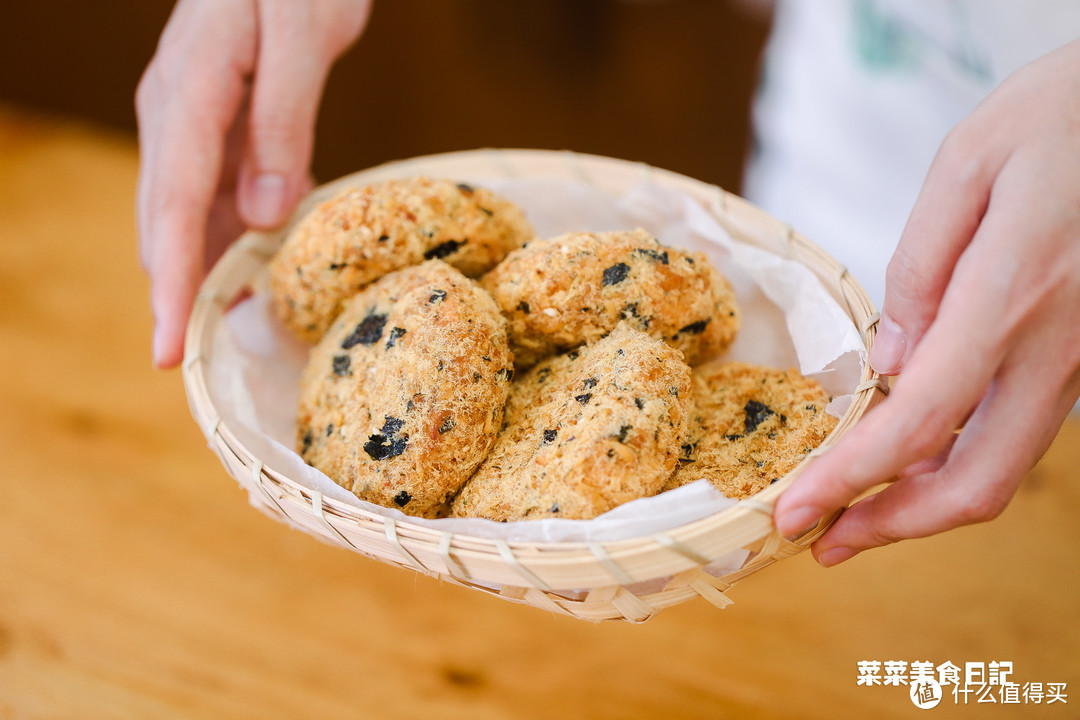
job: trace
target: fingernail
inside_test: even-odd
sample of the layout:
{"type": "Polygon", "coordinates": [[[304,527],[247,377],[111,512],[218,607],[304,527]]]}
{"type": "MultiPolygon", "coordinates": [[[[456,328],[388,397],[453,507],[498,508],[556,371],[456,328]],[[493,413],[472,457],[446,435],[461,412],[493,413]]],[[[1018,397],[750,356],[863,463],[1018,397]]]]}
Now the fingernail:
{"type": "Polygon", "coordinates": [[[820,554],[817,559],[818,563],[822,566],[828,568],[836,565],[850,559],[856,555],[858,551],[848,547],[841,546],[828,549],[820,554]]]}
{"type": "Polygon", "coordinates": [[[265,173],[257,176],[252,183],[252,191],[249,196],[249,201],[244,209],[244,214],[249,223],[262,227],[273,227],[277,225],[283,220],[285,199],[286,182],[283,175],[274,173],[265,173]]]}
{"type": "Polygon", "coordinates": [[[881,374],[889,374],[895,372],[900,366],[906,347],[906,339],[901,328],[886,315],[882,315],[874,343],[870,353],[870,364],[875,371],[881,374]]]}
{"type": "Polygon", "coordinates": [[[779,517],[775,521],[778,529],[782,535],[789,536],[809,529],[818,523],[822,513],[812,507],[804,506],[794,508],[786,511],[779,517]]]}

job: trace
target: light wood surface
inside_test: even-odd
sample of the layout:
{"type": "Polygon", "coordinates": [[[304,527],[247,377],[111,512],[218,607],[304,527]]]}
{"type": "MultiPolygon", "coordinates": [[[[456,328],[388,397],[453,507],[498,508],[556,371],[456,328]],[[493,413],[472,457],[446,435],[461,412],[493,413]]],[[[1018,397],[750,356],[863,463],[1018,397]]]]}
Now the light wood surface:
{"type": "Polygon", "coordinates": [[[699,600],[665,611],[645,624],[589,624],[502,602],[321,544],[254,511],[208,449],[187,410],[179,373],[152,370],[147,285],[137,265],[132,208],[137,161],[133,139],[0,108],[0,637],[0,720],[31,718],[893,718],[920,716],[902,687],[857,687],[857,661],[1014,662],[1014,681],[1067,682],[1068,705],[955,707],[950,697],[933,712],[942,717],[1076,717],[1080,700],[1080,422],[1071,419],[1003,516],[994,522],[871,552],[835,569],[822,570],[805,554],[769,568],[732,589],[733,606],[723,612],[699,600]]]}

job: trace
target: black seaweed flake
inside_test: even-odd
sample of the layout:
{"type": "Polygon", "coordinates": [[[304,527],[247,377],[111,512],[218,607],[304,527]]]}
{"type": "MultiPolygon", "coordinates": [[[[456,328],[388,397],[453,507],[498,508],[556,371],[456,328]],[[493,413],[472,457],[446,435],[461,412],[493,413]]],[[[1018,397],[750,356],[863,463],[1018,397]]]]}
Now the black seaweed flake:
{"type": "Polygon", "coordinates": [[[396,439],[388,438],[380,434],[372,434],[364,446],[365,452],[374,460],[383,460],[401,455],[405,450],[408,443],[405,439],[396,439]]]}
{"type": "Polygon", "coordinates": [[[755,400],[749,400],[744,407],[745,419],[745,433],[748,434],[755,431],[758,426],[762,422],[768,417],[775,414],[773,410],[767,406],[755,400]]]}
{"type": "Polygon", "coordinates": [[[537,372],[537,383],[542,384],[546,381],[551,371],[549,367],[542,367],[537,372]]]}
{"type": "Polygon", "coordinates": [[[393,327],[390,332],[385,348],[389,349],[395,346],[396,341],[401,337],[406,334],[406,329],[399,327],[393,327]]]}
{"type": "Polygon", "coordinates": [[[477,205],[477,209],[484,213],[486,215],[490,217],[494,215],[494,211],[488,208],[481,206],[477,205]]]}
{"type": "Polygon", "coordinates": [[[381,243],[388,241],[390,238],[388,235],[384,234],[378,237],[377,241],[381,243]]]}
{"type": "Polygon", "coordinates": [[[440,425],[438,429],[438,434],[444,434],[452,430],[455,426],[455,422],[452,417],[446,417],[440,425]]]}
{"type": "Polygon", "coordinates": [[[627,435],[632,428],[632,425],[622,425],[616,437],[616,440],[621,443],[625,442],[627,435]]]}
{"type": "Polygon", "coordinates": [[[328,437],[333,434],[333,433],[335,427],[333,423],[331,423],[327,426],[326,431],[326,436],[328,437]]]}
{"type": "Polygon", "coordinates": [[[388,416],[384,416],[384,425],[381,431],[384,434],[389,435],[397,433],[404,426],[404,421],[405,420],[386,415],[388,416]]]}
{"type": "Polygon", "coordinates": [[[543,433],[541,445],[546,445],[554,442],[557,437],[558,431],[557,429],[545,429],[543,433]]]}
{"type": "Polygon", "coordinates": [[[387,320],[387,315],[370,313],[356,327],[353,331],[341,344],[341,349],[349,349],[359,344],[372,345],[380,339],[387,320]]]}
{"type": "Polygon", "coordinates": [[[471,195],[475,192],[475,188],[469,184],[463,183],[458,183],[457,187],[463,194],[467,195],[471,195]]]}
{"type": "Polygon", "coordinates": [[[412,497],[407,491],[403,490],[393,497],[394,503],[400,507],[405,507],[412,499],[412,497]]]}
{"type": "Polygon", "coordinates": [[[597,385],[597,379],[592,377],[586,378],[583,382],[583,387],[586,389],[591,389],[597,385]]]}
{"type": "Polygon", "coordinates": [[[591,393],[586,393],[575,396],[575,400],[584,406],[588,404],[591,399],[592,395],[591,393]]]}
{"type": "Polygon", "coordinates": [[[625,280],[628,275],[630,268],[628,264],[624,263],[618,263],[605,269],[602,276],[602,286],[607,286],[617,284],[625,280]]]}
{"type": "Polygon", "coordinates": [[[467,243],[467,240],[448,240],[427,250],[424,254],[425,259],[444,258],[455,253],[459,248],[467,243]]]}
{"type": "Polygon", "coordinates": [[[406,450],[408,436],[403,437],[398,435],[404,424],[404,420],[390,416],[385,416],[385,421],[380,433],[372,434],[364,445],[363,449],[373,460],[382,460],[398,456],[406,450]]]}
{"type": "Polygon", "coordinates": [[[679,329],[676,338],[680,334],[698,334],[703,333],[711,319],[710,317],[687,325],[679,329]]]}
{"type": "Polygon", "coordinates": [[[555,502],[549,510],[548,512],[553,514],[556,513],[560,512],[560,508],[558,502],[555,502]]]}
{"type": "Polygon", "coordinates": [[[347,267],[347,263],[332,263],[327,267],[331,270],[339,270],[343,269],[347,267]]]}
{"type": "Polygon", "coordinates": [[[643,255],[652,260],[660,262],[665,265],[669,265],[669,257],[667,251],[663,251],[662,253],[656,251],[656,250],[644,248],[638,248],[634,252],[643,255]]]}
{"type": "Polygon", "coordinates": [[[514,372],[512,367],[506,367],[508,368],[503,368],[496,372],[496,377],[502,377],[508,382],[513,379],[514,372]]]}
{"type": "Polygon", "coordinates": [[[428,302],[430,303],[434,303],[442,301],[448,296],[445,290],[437,289],[430,294],[428,302]]]}
{"type": "Polygon", "coordinates": [[[676,397],[676,398],[679,397],[679,391],[677,386],[673,386],[669,388],[669,394],[670,394],[676,397]]]}
{"type": "Polygon", "coordinates": [[[530,314],[531,310],[529,305],[526,301],[522,301],[518,303],[517,309],[525,314],[530,314]]]}
{"type": "Polygon", "coordinates": [[[308,429],[302,439],[301,455],[305,455],[310,449],[313,443],[314,439],[311,429],[308,429]]]}
{"type": "Polygon", "coordinates": [[[736,441],[745,437],[743,434],[728,434],[724,436],[727,440],[732,442],[736,441]]]}
{"type": "Polygon", "coordinates": [[[332,357],[332,370],[334,375],[339,376],[344,376],[351,375],[351,359],[349,355],[337,355],[332,357]]]}
{"type": "Polygon", "coordinates": [[[645,402],[641,397],[636,397],[634,400],[636,406],[639,410],[643,410],[645,406],[645,402]]]}

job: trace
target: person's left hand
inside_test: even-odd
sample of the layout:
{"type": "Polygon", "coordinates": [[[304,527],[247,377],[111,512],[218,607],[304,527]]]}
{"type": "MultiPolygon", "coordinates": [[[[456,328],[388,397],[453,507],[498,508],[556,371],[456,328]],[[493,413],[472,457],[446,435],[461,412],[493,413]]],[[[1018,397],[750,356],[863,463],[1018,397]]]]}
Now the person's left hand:
{"type": "Polygon", "coordinates": [[[775,523],[783,534],[797,533],[882,482],[892,483],[852,505],[812,548],[821,565],[832,566],[870,548],[992,519],[1005,510],[1024,475],[1046,451],[1080,393],[1080,133],[1080,41],[1076,41],[1031,64],[1008,79],[950,133],[935,158],[888,269],[883,315],[869,361],[878,372],[899,375],[890,395],[827,452],[811,462],[776,504],[775,523]]]}

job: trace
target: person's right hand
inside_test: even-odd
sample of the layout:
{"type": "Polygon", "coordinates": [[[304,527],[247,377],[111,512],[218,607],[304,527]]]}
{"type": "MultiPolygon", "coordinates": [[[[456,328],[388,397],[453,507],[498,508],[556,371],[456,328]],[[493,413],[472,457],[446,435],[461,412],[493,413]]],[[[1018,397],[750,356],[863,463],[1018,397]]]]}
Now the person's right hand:
{"type": "Polygon", "coordinates": [[[140,260],[151,281],[151,304],[154,317],[153,360],[158,367],[172,367],[182,359],[184,331],[198,285],[210,266],[245,227],[271,228],[283,223],[311,183],[309,173],[317,108],[327,74],[334,60],[358,37],[367,21],[371,0],[179,0],[135,93],[141,158],[136,204],[140,260]]]}

